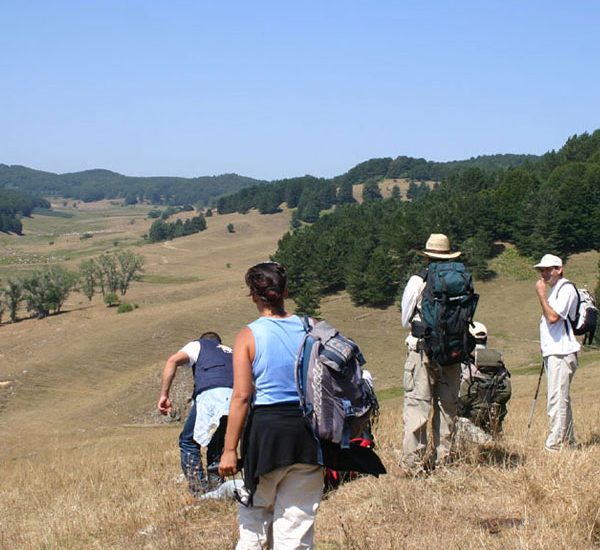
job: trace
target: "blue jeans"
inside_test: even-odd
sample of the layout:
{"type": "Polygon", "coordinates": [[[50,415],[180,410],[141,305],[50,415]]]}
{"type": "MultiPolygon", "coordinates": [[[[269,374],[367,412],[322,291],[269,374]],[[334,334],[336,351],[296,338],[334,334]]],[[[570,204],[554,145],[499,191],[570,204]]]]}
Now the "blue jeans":
{"type": "Polygon", "coordinates": [[[196,418],[196,403],[194,399],[182,431],[179,437],[179,443],[181,463],[181,468],[188,482],[190,491],[194,494],[203,492],[204,477],[204,472],[202,466],[200,446],[193,438],[194,427],[196,418]]]}

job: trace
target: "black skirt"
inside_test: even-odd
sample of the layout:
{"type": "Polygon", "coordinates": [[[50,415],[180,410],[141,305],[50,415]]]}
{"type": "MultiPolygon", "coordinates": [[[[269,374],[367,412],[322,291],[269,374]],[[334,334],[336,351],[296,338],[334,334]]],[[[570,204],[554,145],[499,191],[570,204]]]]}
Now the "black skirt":
{"type": "Polygon", "coordinates": [[[242,446],[242,457],[244,472],[244,483],[247,490],[253,495],[259,482],[259,477],[278,468],[298,463],[319,465],[319,449],[317,441],[307,426],[298,402],[270,405],[260,405],[253,407],[246,424],[242,446]]]}

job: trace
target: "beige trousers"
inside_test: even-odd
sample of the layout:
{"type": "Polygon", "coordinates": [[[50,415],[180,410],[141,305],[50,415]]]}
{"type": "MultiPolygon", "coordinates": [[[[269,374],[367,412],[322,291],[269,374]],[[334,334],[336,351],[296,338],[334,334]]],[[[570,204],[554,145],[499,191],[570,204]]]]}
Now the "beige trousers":
{"type": "Polygon", "coordinates": [[[323,488],[323,467],[304,464],[292,464],[294,465],[279,468],[260,477],[254,499],[254,505],[250,507],[239,506],[240,538],[235,550],[262,550],[266,549],[283,550],[313,549],[314,523],[316,513],[321,500],[323,488]]]}
{"type": "Polygon", "coordinates": [[[552,355],[544,358],[544,366],[546,371],[548,387],[547,412],[549,419],[549,433],[545,445],[548,450],[557,450],[566,445],[571,446],[575,445],[575,437],[570,392],[570,386],[578,364],[577,353],[565,355],[552,355]]]}
{"type": "Polygon", "coordinates": [[[423,464],[427,447],[427,426],[430,414],[432,412],[432,431],[433,453],[430,464],[440,466],[447,460],[452,445],[455,428],[461,369],[460,364],[441,367],[435,364],[431,364],[424,353],[409,350],[404,369],[404,409],[403,413],[404,423],[403,454],[401,466],[411,470],[418,470],[430,466],[423,464]]]}

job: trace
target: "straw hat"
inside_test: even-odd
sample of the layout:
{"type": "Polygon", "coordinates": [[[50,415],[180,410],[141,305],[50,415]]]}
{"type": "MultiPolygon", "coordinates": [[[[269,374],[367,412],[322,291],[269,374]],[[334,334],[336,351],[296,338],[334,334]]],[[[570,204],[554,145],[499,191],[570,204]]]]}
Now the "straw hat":
{"type": "Polygon", "coordinates": [[[427,239],[425,250],[421,253],[429,258],[442,260],[458,258],[461,254],[461,251],[451,252],[450,242],[447,236],[443,234],[431,234],[428,240],[427,239]]]}

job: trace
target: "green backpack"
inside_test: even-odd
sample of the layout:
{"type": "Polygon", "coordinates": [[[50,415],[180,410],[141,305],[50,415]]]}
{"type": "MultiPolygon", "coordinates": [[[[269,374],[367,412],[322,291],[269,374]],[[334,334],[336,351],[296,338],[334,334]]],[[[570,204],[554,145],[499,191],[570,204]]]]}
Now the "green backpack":
{"type": "Polygon", "coordinates": [[[421,309],[421,320],[424,325],[423,339],[425,352],[430,359],[442,366],[466,362],[475,345],[475,340],[468,330],[473,318],[479,297],[474,291],[471,275],[461,262],[431,262],[424,275],[425,287],[422,298],[421,309]]]}
{"type": "Polygon", "coordinates": [[[473,357],[474,367],[471,371],[471,376],[463,381],[460,388],[458,412],[459,416],[467,418],[486,432],[495,434],[501,431],[502,423],[507,413],[506,405],[512,394],[510,379],[510,373],[505,366],[501,352],[493,349],[484,348],[475,350],[473,357]]]}

